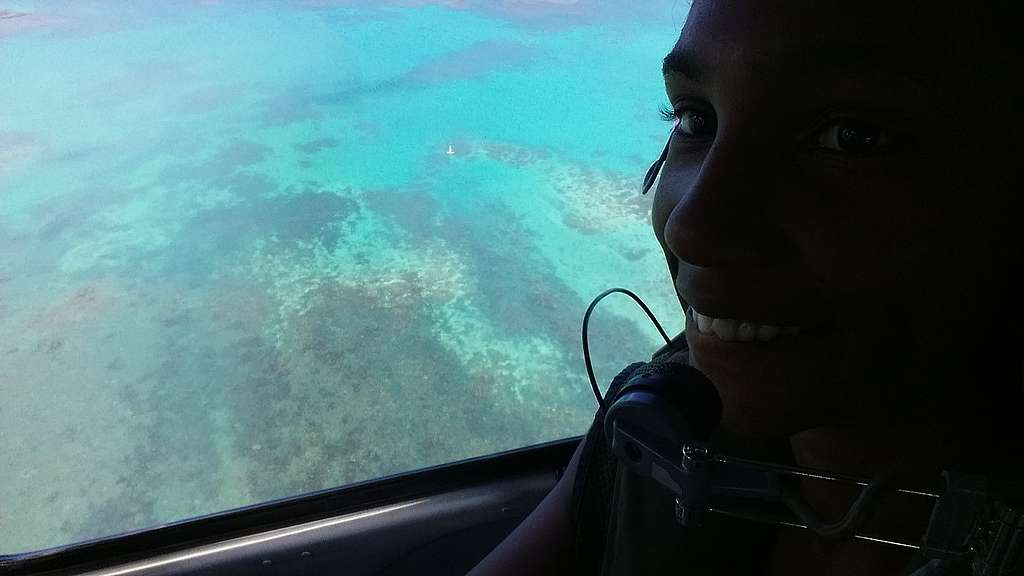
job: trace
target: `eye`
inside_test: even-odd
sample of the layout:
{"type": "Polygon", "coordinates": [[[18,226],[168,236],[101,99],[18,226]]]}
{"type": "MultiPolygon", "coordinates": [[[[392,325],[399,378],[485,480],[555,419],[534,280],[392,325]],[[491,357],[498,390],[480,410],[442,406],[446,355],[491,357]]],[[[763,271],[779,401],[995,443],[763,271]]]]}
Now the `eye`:
{"type": "Polygon", "coordinates": [[[825,127],[817,136],[816,143],[818,147],[839,152],[867,155],[884,150],[890,143],[889,135],[881,129],[868,123],[843,120],[825,127]]]}
{"type": "Polygon", "coordinates": [[[661,114],[664,119],[676,123],[673,132],[688,140],[706,140],[714,138],[717,128],[717,122],[714,115],[693,107],[680,106],[673,111],[663,108],[661,114]]]}
{"type": "Polygon", "coordinates": [[[679,120],[679,124],[675,130],[689,138],[696,139],[709,139],[714,137],[717,127],[715,119],[711,116],[694,109],[681,110],[678,116],[679,120]]]}

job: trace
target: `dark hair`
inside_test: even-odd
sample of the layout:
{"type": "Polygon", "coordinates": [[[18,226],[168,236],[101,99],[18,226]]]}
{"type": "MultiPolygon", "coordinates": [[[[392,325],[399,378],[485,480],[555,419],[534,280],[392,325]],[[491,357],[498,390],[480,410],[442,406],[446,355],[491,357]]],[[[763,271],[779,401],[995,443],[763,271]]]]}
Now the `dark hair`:
{"type": "Polygon", "coordinates": [[[1023,44],[1019,30],[1018,2],[1010,0],[989,0],[988,25],[994,41],[992,59],[984,64],[983,72],[990,77],[993,103],[998,106],[990,132],[994,140],[991,145],[999,151],[992,160],[1000,164],[993,172],[992,184],[1005,190],[1010,204],[1006,214],[1007,237],[1003,261],[1006,282],[1001,296],[1002,330],[992,336],[997,346],[996,352],[1002,360],[999,372],[990,375],[997,380],[990,387],[992,393],[995,437],[997,461],[992,463],[993,487],[1004,497],[1024,505],[1024,455],[1019,443],[1021,436],[1020,420],[1024,415],[1024,277],[1022,243],[1014,231],[1019,228],[1022,211],[1020,195],[1021,181],[1015,160],[1019,157],[1019,136],[1024,125],[1020,102],[1022,98],[1017,79],[1023,44]]]}

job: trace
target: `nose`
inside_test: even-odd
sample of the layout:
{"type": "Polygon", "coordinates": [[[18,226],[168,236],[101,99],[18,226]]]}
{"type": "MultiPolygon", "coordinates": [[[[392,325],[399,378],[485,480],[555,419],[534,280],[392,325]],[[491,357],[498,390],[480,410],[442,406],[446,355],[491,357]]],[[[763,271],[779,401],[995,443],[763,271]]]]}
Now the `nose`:
{"type": "Polygon", "coordinates": [[[759,153],[756,146],[736,139],[728,140],[718,137],[700,162],[678,160],[670,153],[659,182],[653,214],[654,226],[667,255],[695,266],[711,268],[729,268],[747,265],[766,266],[786,258],[793,250],[780,223],[777,199],[780,165],[767,153],[759,153]]]}

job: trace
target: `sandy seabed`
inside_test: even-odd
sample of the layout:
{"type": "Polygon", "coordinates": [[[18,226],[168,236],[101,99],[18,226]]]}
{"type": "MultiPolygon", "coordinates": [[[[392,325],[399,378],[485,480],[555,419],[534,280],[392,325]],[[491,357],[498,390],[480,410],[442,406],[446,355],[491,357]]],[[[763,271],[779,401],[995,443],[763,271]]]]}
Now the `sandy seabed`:
{"type": "MultiPolygon", "coordinates": [[[[626,1],[608,18],[596,3],[556,3],[501,12],[477,5],[302,3],[246,8],[231,2],[188,4],[180,14],[143,2],[111,21],[100,18],[104,3],[96,0],[49,11],[33,1],[0,13],[0,76],[19,79],[0,125],[0,458],[0,553],[13,553],[93,538],[583,433],[595,410],[582,367],[578,329],[589,298],[614,284],[642,293],[672,330],[682,328],[661,255],[649,229],[649,200],[637,194],[645,159],[660,148],[658,57],[674,39],[674,26],[650,27],[651,7],[632,15],[626,1]],[[594,69],[576,70],[584,57],[594,69]]],[[[657,347],[656,333],[629,302],[613,302],[596,317],[592,334],[598,373],[604,381],[657,347]]]]}

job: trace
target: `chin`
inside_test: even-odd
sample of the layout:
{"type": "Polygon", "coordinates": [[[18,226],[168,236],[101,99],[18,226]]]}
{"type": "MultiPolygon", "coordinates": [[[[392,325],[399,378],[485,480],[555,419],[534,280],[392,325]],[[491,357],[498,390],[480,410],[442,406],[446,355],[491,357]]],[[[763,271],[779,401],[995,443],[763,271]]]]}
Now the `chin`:
{"type": "Polygon", "coordinates": [[[794,434],[835,421],[850,401],[842,392],[843,388],[829,383],[835,381],[834,373],[838,358],[833,352],[835,339],[824,333],[801,334],[786,341],[767,343],[724,342],[711,335],[703,334],[688,326],[687,335],[693,365],[707,375],[720,394],[723,405],[722,430],[732,436],[750,441],[767,442],[784,439],[794,434]]]}

